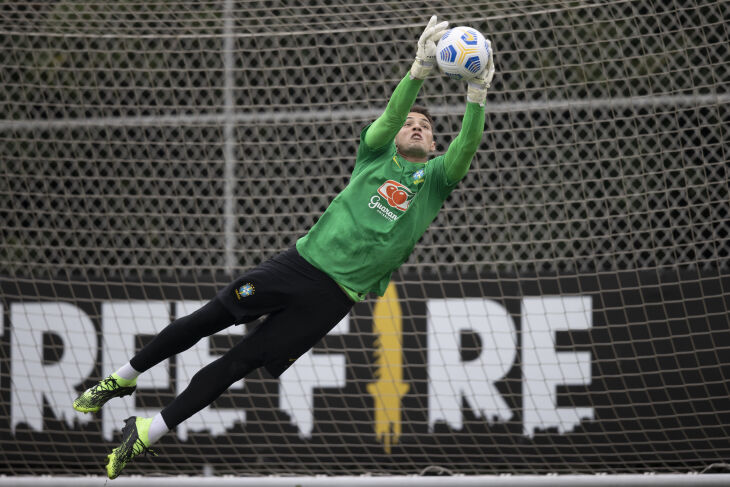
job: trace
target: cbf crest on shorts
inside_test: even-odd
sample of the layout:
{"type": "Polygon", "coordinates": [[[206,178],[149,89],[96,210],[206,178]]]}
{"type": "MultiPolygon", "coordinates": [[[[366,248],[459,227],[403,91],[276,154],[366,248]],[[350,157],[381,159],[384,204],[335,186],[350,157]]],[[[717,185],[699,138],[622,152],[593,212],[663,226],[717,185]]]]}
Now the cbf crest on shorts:
{"type": "Polygon", "coordinates": [[[246,283],[239,288],[235,289],[235,293],[238,300],[253,295],[255,290],[254,286],[250,283],[246,283]]]}

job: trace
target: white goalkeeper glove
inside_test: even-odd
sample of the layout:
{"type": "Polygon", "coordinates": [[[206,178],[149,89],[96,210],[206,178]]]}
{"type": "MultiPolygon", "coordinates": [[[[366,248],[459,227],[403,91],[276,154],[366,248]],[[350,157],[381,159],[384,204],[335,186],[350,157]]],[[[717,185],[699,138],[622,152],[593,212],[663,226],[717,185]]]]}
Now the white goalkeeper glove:
{"type": "Polygon", "coordinates": [[[410,70],[410,75],[411,79],[425,79],[434,66],[436,53],[436,44],[448,29],[448,21],[443,21],[438,23],[437,16],[433,15],[430,19],[425,29],[419,38],[416,57],[410,70]]]}
{"type": "Polygon", "coordinates": [[[493,57],[493,52],[491,43],[488,39],[487,42],[489,49],[489,58],[486,67],[481,75],[477,78],[468,81],[467,101],[477,103],[481,106],[484,106],[486,101],[487,92],[491,85],[495,72],[493,57]]]}

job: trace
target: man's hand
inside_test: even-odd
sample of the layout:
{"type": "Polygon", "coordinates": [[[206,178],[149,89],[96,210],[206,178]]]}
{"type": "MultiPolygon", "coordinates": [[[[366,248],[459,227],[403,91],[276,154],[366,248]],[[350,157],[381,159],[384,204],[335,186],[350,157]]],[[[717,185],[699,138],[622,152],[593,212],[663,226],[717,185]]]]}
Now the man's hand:
{"type": "Polygon", "coordinates": [[[491,43],[488,39],[487,42],[489,49],[489,58],[486,67],[481,75],[477,78],[468,81],[467,101],[479,104],[484,107],[486,100],[487,92],[491,85],[495,72],[493,57],[493,52],[491,43]]]}
{"type": "Polygon", "coordinates": [[[436,50],[436,44],[448,29],[448,21],[438,23],[437,16],[433,15],[430,19],[425,29],[419,38],[416,57],[410,70],[410,77],[413,79],[424,79],[430,72],[435,62],[436,50]]]}

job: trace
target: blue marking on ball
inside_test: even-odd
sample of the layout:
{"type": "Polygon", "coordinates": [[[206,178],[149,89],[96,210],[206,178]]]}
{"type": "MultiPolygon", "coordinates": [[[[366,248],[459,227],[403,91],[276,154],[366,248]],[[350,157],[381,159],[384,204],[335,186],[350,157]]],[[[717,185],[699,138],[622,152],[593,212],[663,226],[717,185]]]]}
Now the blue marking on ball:
{"type": "Polygon", "coordinates": [[[475,56],[468,58],[465,63],[465,68],[472,73],[478,73],[481,67],[481,65],[480,60],[478,56],[475,56]]]}
{"type": "Polygon", "coordinates": [[[450,46],[445,47],[440,53],[441,60],[447,62],[454,62],[455,59],[457,54],[455,49],[452,45],[448,45],[450,46]]]}
{"type": "Polygon", "coordinates": [[[461,37],[462,41],[466,44],[471,46],[476,45],[477,45],[478,41],[477,33],[474,31],[466,31],[461,37]]]}

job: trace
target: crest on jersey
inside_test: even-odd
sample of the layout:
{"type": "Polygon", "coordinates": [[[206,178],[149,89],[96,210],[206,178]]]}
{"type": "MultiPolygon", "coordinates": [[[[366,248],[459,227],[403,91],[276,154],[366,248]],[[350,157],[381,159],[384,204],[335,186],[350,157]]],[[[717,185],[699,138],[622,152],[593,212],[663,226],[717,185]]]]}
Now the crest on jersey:
{"type": "Polygon", "coordinates": [[[418,170],[412,174],[412,178],[413,184],[417,185],[423,183],[425,180],[425,173],[424,169],[420,169],[418,170]]]}

